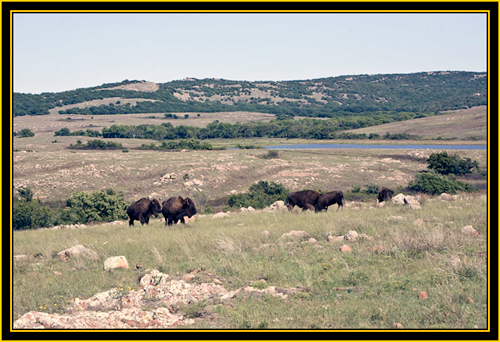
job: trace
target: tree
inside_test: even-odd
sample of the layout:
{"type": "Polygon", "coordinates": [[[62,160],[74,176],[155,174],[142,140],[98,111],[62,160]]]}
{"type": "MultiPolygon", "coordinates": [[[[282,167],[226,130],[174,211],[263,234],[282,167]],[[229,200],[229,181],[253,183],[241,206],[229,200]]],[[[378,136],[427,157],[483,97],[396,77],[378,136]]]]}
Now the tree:
{"type": "Polygon", "coordinates": [[[479,165],[477,161],[473,161],[469,158],[462,159],[457,155],[450,155],[446,152],[439,153],[434,153],[430,155],[427,161],[428,165],[428,168],[434,170],[434,171],[444,175],[450,174],[461,175],[471,173],[474,168],[477,172],[479,169],[479,165]]]}
{"type": "Polygon", "coordinates": [[[18,136],[22,138],[27,137],[33,137],[35,135],[31,130],[26,128],[27,129],[23,129],[18,133],[17,134],[18,136]]]}

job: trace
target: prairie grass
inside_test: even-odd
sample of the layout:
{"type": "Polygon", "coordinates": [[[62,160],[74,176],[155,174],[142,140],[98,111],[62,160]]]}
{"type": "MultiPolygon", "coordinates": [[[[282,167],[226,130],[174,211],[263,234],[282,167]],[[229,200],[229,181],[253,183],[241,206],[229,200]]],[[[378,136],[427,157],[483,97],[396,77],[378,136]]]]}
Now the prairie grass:
{"type": "Polygon", "coordinates": [[[96,225],[78,229],[19,231],[14,233],[14,253],[38,257],[16,262],[14,267],[13,302],[14,318],[30,310],[56,311],[59,298],[86,297],[121,285],[136,288],[141,273],[148,269],[158,269],[168,274],[179,276],[201,267],[221,278],[226,288],[235,289],[259,280],[265,280],[269,286],[300,288],[301,292],[285,299],[253,294],[237,297],[230,303],[200,303],[196,310],[208,309],[217,316],[210,320],[199,319],[192,329],[393,329],[398,322],[406,329],[483,329],[487,327],[487,284],[488,274],[485,254],[487,250],[487,222],[485,196],[476,196],[469,200],[444,202],[428,198],[421,210],[410,211],[405,207],[394,205],[373,209],[346,209],[321,213],[303,212],[265,212],[233,213],[222,219],[213,219],[208,215],[188,224],[167,227],[158,219],[152,219],[149,226],[129,227],[125,222],[120,225],[96,225]],[[76,244],[82,244],[96,251],[99,256],[98,261],[73,258],[64,263],[56,257],[56,253],[76,244]],[[131,267],[126,270],[104,271],[102,263],[108,256],[125,255],[131,267]],[[328,236],[346,234],[350,229],[374,238],[334,243],[327,241],[328,236]],[[459,229],[466,225],[472,225],[481,233],[477,236],[464,236],[459,229]],[[308,232],[307,238],[297,239],[282,236],[292,230],[308,232]],[[353,249],[351,253],[341,253],[338,248],[345,242],[353,249]],[[426,291],[430,297],[426,300],[419,300],[419,291],[426,291]],[[388,220],[392,216],[402,216],[406,220],[396,221],[388,220]],[[312,236],[317,243],[307,242],[312,236]],[[461,209],[449,208],[453,204],[461,209]]]}

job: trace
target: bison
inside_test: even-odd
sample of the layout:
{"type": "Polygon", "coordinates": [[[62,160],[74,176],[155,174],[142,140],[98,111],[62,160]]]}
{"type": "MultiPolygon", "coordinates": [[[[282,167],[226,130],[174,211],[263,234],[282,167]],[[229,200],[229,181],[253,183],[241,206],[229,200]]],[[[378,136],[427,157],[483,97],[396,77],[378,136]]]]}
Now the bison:
{"type": "Polygon", "coordinates": [[[299,207],[304,211],[308,209],[314,210],[319,197],[319,193],[313,190],[302,190],[304,191],[293,192],[288,195],[286,200],[286,204],[290,212],[295,205],[299,207]]]}
{"type": "Polygon", "coordinates": [[[343,209],[343,192],[341,191],[330,191],[332,192],[325,193],[320,195],[315,206],[316,213],[317,212],[324,210],[323,209],[327,211],[329,206],[336,204],[338,204],[337,212],[341,206],[343,209]]]}
{"type": "Polygon", "coordinates": [[[197,213],[193,201],[189,198],[184,199],[179,196],[177,197],[172,197],[162,203],[162,212],[165,218],[165,225],[171,225],[178,222],[180,220],[183,224],[185,223],[184,216],[188,216],[190,218],[197,213]]]}
{"type": "Polygon", "coordinates": [[[142,226],[144,223],[149,224],[149,219],[151,215],[155,215],[156,218],[161,212],[161,207],[159,201],[155,199],[142,198],[135,202],[127,208],[127,213],[129,217],[129,226],[134,226],[134,220],[139,220],[142,226]]]}
{"type": "Polygon", "coordinates": [[[394,193],[393,191],[385,187],[382,187],[379,191],[377,198],[379,202],[387,201],[387,200],[391,199],[394,193]]]}

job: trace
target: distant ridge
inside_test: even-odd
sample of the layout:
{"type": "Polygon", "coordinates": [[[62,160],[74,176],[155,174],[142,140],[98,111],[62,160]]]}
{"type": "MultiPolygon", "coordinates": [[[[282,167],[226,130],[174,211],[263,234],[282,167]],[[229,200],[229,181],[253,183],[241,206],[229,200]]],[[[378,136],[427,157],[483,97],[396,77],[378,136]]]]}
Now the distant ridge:
{"type": "Polygon", "coordinates": [[[255,82],[218,79],[197,79],[191,77],[165,83],[157,83],[146,81],[129,80],[92,87],[63,92],[35,94],[14,93],[14,116],[27,115],[48,115],[50,109],[67,105],[108,98],[134,98],[145,99],[132,105],[118,101],[104,105],[87,108],[73,108],[61,112],[61,114],[84,114],[88,115],[144,113],[243,111],[264,112],[278,115],[320,117],[332,117],[350,115],[370,115],[383,112],[403,112],[424,113],[451,110],[464,109],[487,104],[487,74],[483,72],[445,71],[402,74],[352,75],[305,80],[287,81],[259,81],[255,82]]]}

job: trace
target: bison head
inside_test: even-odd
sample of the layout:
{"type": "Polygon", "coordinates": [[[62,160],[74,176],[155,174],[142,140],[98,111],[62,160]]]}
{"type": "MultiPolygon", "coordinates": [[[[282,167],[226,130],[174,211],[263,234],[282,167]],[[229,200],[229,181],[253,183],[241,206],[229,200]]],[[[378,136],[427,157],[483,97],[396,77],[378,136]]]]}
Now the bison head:
{"type": "Polygon", "coordinates": [[[190,218],[197,213],[195,206],[193,202],[190,198],[186,198],[183,202],[183,210],[184,210],[186,215],[190,218]]]}
{"type": "Polygon", "coordinates": [[[158,200],[154,199],[150,201],[149,207],[152,213],[155,217],[159,217],[157,216],[162,212],[161,209],[162,209],[158,200]]]}

